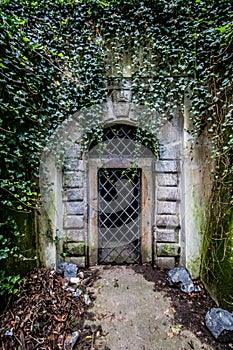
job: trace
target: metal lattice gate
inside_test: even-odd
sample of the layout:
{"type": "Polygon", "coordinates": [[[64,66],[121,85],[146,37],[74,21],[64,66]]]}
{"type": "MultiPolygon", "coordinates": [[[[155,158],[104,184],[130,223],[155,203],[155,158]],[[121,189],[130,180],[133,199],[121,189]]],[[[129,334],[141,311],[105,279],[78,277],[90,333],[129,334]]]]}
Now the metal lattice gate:
{"type": "Polygon", "coordinates": [[[141,257],[141,243],[140,239],[141,235],[140,231],[141,223],[140,211],[141,203],[140,197],[141,185],[141,173],[140,169],[134,169],[129,171],[128,169],[100,169],[98,172],[98,260],[100,264],[121,264],[140,263],[141,257]]]}

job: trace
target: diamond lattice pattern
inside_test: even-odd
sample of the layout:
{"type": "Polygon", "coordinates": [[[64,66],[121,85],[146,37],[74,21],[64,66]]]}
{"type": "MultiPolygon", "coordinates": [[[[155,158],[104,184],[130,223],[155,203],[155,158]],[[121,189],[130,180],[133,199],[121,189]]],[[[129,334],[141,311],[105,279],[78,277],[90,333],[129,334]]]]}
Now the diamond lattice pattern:
{"type": "Polygon", "coordinates": [[[89,152],[89,157],[93,158],[94,157],[102,157],[111,159],[116,158],[131,158],[136,154],[142,157],[153,157],[151,150],[146,147],[142,144],[137,141],[136,132],[136,128],[126,125],[117,125],[104,129],[103,139],[101,143],[95,144],[95,141],[92,145],[89,152]]]}
{"type": "Polygon", "coordinates": [[[131,170],[125,169],[100,169],[98,173],[98,191],[99,195],[98,210],[99,246],[99,264],[109,264],[140,263],[140,190],[141,174],[140,169],[135,169],[131,170]]]}

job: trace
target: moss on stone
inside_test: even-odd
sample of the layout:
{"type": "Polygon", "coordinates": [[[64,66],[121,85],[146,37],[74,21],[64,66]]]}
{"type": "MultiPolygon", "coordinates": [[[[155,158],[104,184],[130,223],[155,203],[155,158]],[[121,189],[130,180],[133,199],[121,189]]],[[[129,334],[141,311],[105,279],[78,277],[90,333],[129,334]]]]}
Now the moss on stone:
{"type": "Polygon", "coordinates": [[[202,278],[211,296],[217,301],[220,306],[229,310],[233,310],[233,302],[232,298],[233,292],[233,211],[231,207],[227,214],[223,216],[221,221],[217,226],[214,217],[212,222],[209,226],[209,230],[206,234],[206,240],[203,252],[202,273],[202,278]],[[215,239],[213,239],[213,232],[215,229],[214,235],[215,239]]]}
{"type": "Polygon", "coordinates": [[[187,267],[190,272],[192,277],[195,278],[199,277],[200,275],[201,258],[200,256],[196,257],[190,258],[189,259],[187,266],[187,267]]]}
{"type": "Polygon", "coordinates": [[[84,256],[85,254],[85,243],[79,243],[73,242],[75,243],[66,243],[64,249],[66,254],[68,254],[70,256],[84,256]]]}
{"type": "Polygon", "coordinates": [[[180,245],[175,243],[158,243],[157,246],[157,255],[160,256],[179,256],[180,254],[180,245]]]}

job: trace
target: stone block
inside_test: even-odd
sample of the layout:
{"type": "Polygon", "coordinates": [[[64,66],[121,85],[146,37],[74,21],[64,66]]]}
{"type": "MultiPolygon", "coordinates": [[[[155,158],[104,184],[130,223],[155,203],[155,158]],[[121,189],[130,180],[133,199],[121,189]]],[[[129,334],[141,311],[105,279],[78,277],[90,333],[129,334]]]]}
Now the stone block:
{"type": "Polygon", "coordinates": [[[157,199],[160,200],[175,201],[180,200],[180,192],[179,188],[175,187],[159,187],[157,193],[157,199]]]}
{"type": "Polygon", "coordinates": [[[130,103],[118,102],[119,103],[114,103],[113,106],[113,111],[115,116],[119,118],[120,117],[128,117],[130,110],[130,103]]]}
{"type": "Polygon", "coordinates": [[[160,173],[158,174],[157,175],[157,182],[159,186],[171,186],[176,187],[178,184],[178,174],[170,173],[168,173],[164,174],[160,173]]]}
{"type": "Polygon", "coordinates": [[[76,158],[66,158],[64,162],[65,167],[65,171],[78,171],[76,170],[83,171],[84,169],[84,164],[83,160],[80,160],[76,158]]]}
{"type": "Polygon", "coordinates": [[[180,254],[180,245],[177,243],[158,243],[157,242],[156,247],[157,256],[165,256],[172,257],[179,256],[180,254]]]}
{"type": "Polygon", "coordinates": [[[69,215],[71,216],[64,216],[64,228],[68,228],[66,229],[73,228],[77,228],[75,229],[83,228],[84,226],[84,216],[82,215],[79,216],[75,215],[76,216],[72,215],[73,216],[69,215]]]}
{"type": "Polygon", "coordinates": [[[79,188],[83,187],[83,173],[80,171],[66,171],[68,172],[64,172],[63,181],[64,181],[64,185],[65,187],[74,188],[79,188]]]}
{"type": "Polygon", "coordinates": [[[85,243],[77,243],[71,242],[73,243],[66,243],[64,247],[64,252],[71,256],[81,256],[85,255],[85,243]]]}
{"type": "Polygon", "coordinates": [[[179,161],[167,160],[160,160],[162,161],[157,161],[155,164],[155,168],[156,172],[163,173],[175,173],[180,172],[180,163],[179,161]]]}
{"type": "Polygon", "coordinates": [[[165,144],[167,139],[167,142],[171,143],[172,142],[177,142],[180,138],[181,137],[179,127],[178,129],[177,125],[173,125],[173,121],[167,121],[160,129],[158,135],[157,134],[158,140],[161,140],[161,143],[165,144]]]}
{"type": "Polygon", "coordinates": [[[80,229],[82,230],[74,230],[70,229],[72,230],[66,230],[66,239],[67,241],[76,242],[84,241],[86,237],[85,238],[85,234],[84,230],[80,229]]]}
{"type": "Polygon", "coordinates": [[[65,205],[65,213],[68,215],[80,215],[84,214],[84,202],[66,202],[65,205]]]}
{"type": "Polygon", "coordinates": [[[63,199],[67,201],[80,201],[84,199],[84,189],[80,188],[81,189],[66,189],[64,192],[63,199]]]}
{"type": "Polygon", "coordinates": [[[73,257],[74,256],[70,257],[66,257],[65,260],[67,262],[73,263],[77,265],[79,267],[86,267],[86,261],[85,256],[77,257],[73,257]]]}
{"type": "Polygon", "coordinates": [[[178,216],[176,215],[158,215],[156,219],[156,223],[157,227],[174,228],[172,227],[176,228],[180,226],[180,221],[178,216]]]}
{"type": "Polygon", "coordinates": [[[73,158],[78,157],[76,156],[80,154],[81,146],[76,143],[71,146],[73,147],[68,148],[65,155],[66,158],[73,158]]]}
{"type": "Polygon", "coordinates": [[[175,143],[168,144],[166,145],[160,146],[159,151],[159,159],[164,160],[171,160],[180,159],[181,155],[181,148],[179,143],[178,145],[176,141],[175,143]]]}
{"type": "Polygon", "coordinates": [[[167,230],[165,229],[161,230],[157,229],[155,231],[155,241],[160,242],[171,242],[175,243],[178,239],[178,234],[175,229],[171,230],[167,230]]]}
{"type": "Polygon", "coordinates": [[[167,270],[167,269],[169,270],[175,267],[175,258],[173,257],[158,257],[156,260],[156,266],[161,269],[167,270]]]}
{"type": "Polygon", "coordinates": [[[177,202],[169,201],[158,201],[157,206],[157,213],[160,214],[177,214],[177,202]]]}

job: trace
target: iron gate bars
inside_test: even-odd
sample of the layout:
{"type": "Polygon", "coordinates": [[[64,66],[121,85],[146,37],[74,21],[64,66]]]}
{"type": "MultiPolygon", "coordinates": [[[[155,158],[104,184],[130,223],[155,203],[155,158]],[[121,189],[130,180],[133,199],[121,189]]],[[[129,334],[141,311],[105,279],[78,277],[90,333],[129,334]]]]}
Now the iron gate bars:
{"type": "Polygon", "coordinates": [[[109,169],[99,169],[98,174],[98,260],[100,264],[123,264],[140,263],[141,253],[140,255],[141,247],[140,234],[141,219],[140,215],[141,209],[141,169],[109,169]]]}

